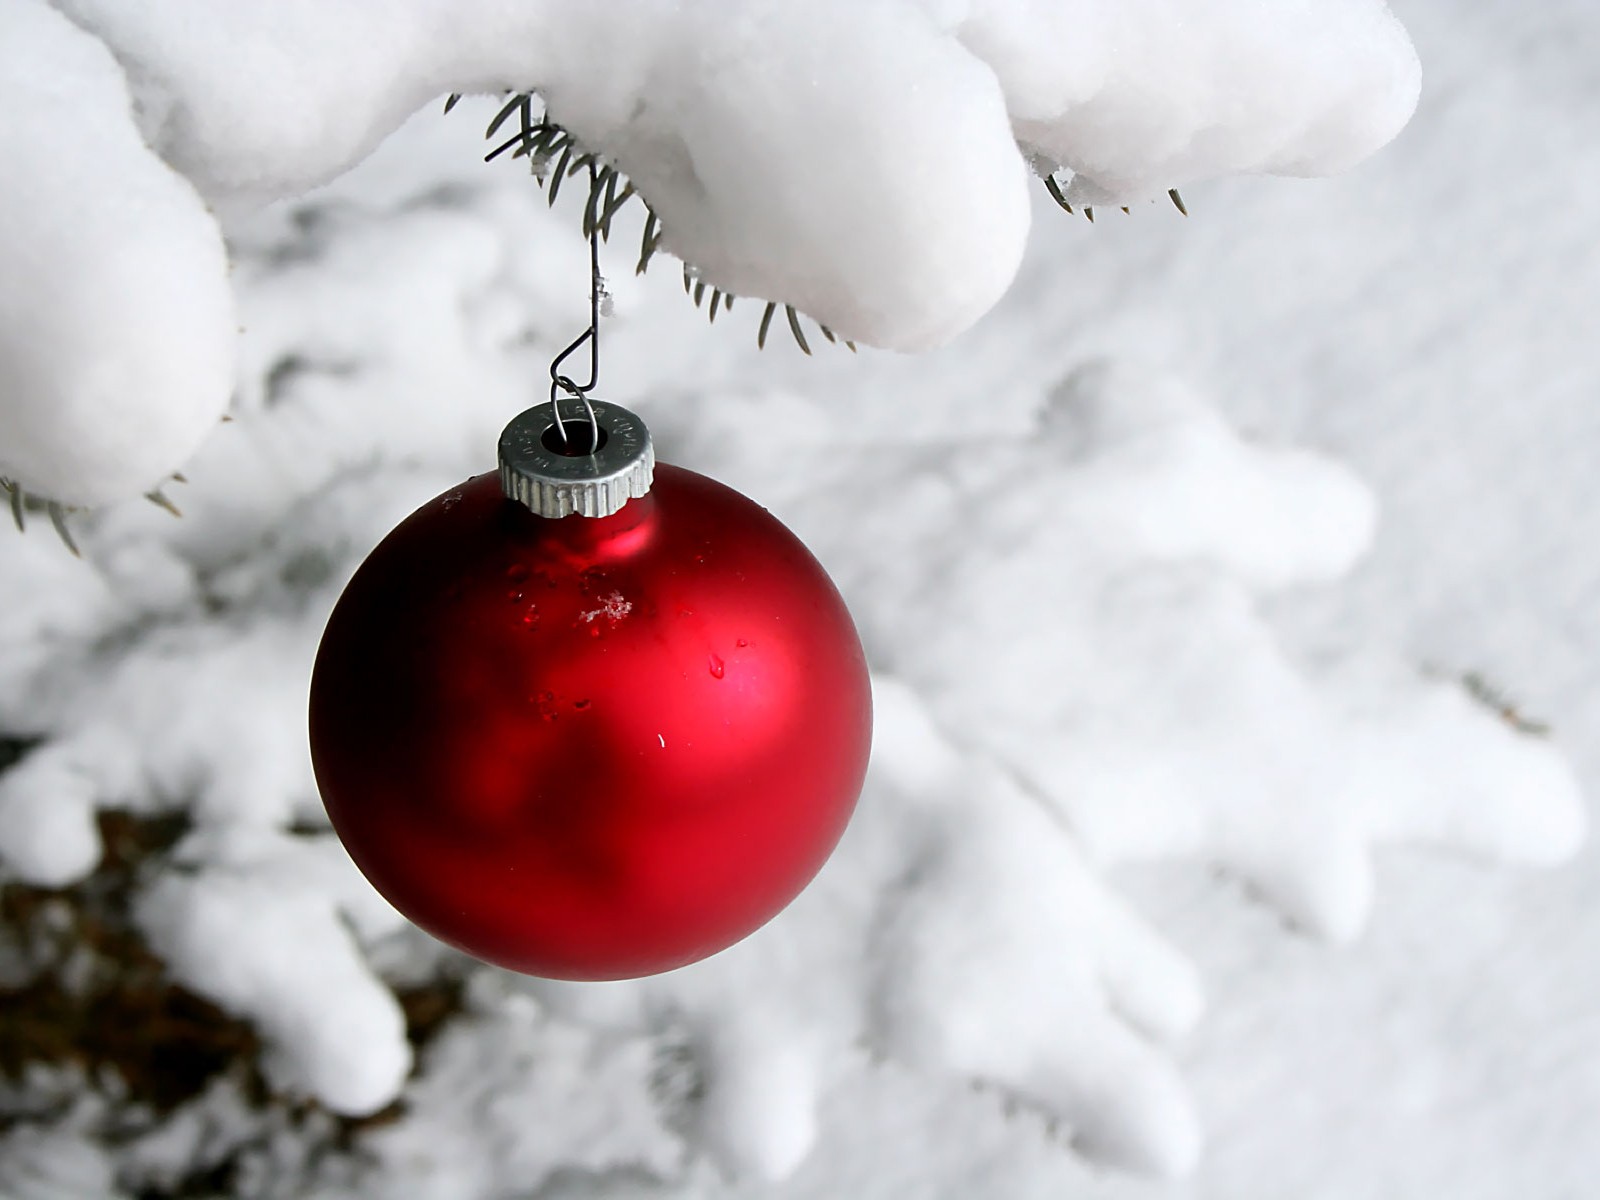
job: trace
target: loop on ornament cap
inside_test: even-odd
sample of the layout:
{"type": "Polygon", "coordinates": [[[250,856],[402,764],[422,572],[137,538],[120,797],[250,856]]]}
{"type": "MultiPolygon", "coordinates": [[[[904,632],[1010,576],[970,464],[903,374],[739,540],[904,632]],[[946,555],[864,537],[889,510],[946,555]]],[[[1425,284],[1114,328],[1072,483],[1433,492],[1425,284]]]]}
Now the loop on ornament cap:
{"type": "Polygon", "coordinates": [[[609,402],[585,398],[582,411],[564,413],[566,420],[581,419],[592,413],[595,424],[591,453],[580,450],[576,439],[566,439],[553,405],[540,405],[520,413],[503,429],[498,446],[499,471],[503,493],[542,517],[559,518],[574,515],[603,518],[620,510],[629,500],[646,495],[654,478],[654,452],[648,428],[635,413],[609,402]]]}

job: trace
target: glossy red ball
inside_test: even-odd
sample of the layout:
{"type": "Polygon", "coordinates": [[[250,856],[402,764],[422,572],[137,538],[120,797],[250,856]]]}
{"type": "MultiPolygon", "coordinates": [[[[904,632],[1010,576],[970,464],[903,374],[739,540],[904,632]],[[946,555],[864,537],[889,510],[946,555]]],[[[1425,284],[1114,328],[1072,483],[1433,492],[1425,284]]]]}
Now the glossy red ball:
{"type": "Polygon", "coordinates": [[[481,475],[421,507],[379,545],[352,579],[330,618],[316,661],[310,700],[311,746],[317,781],[334,827],[365,876],[411,921],[470,954],[524,973],[567,979],[623,978],[665,971],[722,950],[769,920],[811,880],[841,836],[861,788],[870,747],[871,707],[867,668],[855,629],[837,590],[804,545],[760,506],[700,474],[661,464],[650,492],[608,517],[546,519],[503,497],[496,475],[481,475]]]}

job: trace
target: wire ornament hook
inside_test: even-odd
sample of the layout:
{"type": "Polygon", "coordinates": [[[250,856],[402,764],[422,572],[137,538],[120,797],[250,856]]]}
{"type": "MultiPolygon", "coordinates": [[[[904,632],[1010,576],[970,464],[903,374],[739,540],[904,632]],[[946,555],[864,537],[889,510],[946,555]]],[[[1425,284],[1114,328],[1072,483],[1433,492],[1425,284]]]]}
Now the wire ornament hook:
{"type": "MultiPolygon", "coordinates": [[[[604,289],[599,262],[599,244],[601,231],[598,223],[592,223],[588,234],[591,273],[590,326],[550,363],[550,404],[557,432],[564,446],[571,447],[560,406],[560,398],[563,391],[581,401],[589,420],[591,437],[590,455],[598,452],[601,434],[597,415],[589,395],[599,382],[599,333],[601,301],[604,289]],[[561,371],[562,365],[586,344],[590,347],[590,368],[587,383],[579,384],[561,371]]],[[[592,158],[588,167],[592,194],[597,185],[598,167],[592,158]]]]}

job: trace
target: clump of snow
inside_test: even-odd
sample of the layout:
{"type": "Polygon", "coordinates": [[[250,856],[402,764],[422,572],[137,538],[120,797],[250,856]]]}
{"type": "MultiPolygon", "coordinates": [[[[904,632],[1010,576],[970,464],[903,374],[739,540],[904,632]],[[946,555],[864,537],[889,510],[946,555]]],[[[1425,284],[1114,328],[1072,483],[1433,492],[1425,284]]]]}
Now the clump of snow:
{"type": "Polygon", "coordinates": [[[11,1200],[70,1200],[75,1197],[114,1196],[114,1162],[110,1149],[84,1130],[97,1106],[92,1101],[80,1100],[50,1122],[19,1124],[0,1134],[0,1194],[11,1200]]]}
{"type": "Polygon", "coordinates": [[[1057,388],[1039,415],[1038,471],[1061,455],[1068,465],[1047,482],[1050,518],[1118,552],[1137,552],[1162,562],[1209,560],[1258,591],[1333,580],[1345,574],[1370,547],[1378,511],[1371,491],[1349,469],[1320,455],[1286,447],[1266,453],[1240,439],[1218,412],[1177,379],[1104,361],[1079,367],[1057,388]]]}
{"type": "Polygon", "coordinates": [[[1420,67],[1406,30],[1383,3],[1305,0],[1265,5],[1244,0],[1207,4],[1202,12],[1182,0],[1128,0],[1115,4],[1058,4],[1050,0],[978,1],[957,27],[964,44],[991,65],[1001,83],[1019,143],[1074,173],[1066,198],[1089,205],[1129,204],[1199,179],[1237,171],[1317,176],[1348,168],[1391,140],[1411,117],[1420,91],[1420,67]]]}
{"type": "MultiPolygon", "coordinates": [[[[416,110],[445,91],[537,90],[554,118],[628,176],[662,219],[662,247],[684,259],[709,287],[792,305],[850,340],[909,350],[945,342],[980,319],[1011,284],[1029,232],[1028,167],[1071,170],[1074,199],[1127,202],[1204,176],[1243,171],[1314,173],[1341,169],[1384,144],[1406,120],[1417,95],[1417,62],[1404,32],[1380,0],[1268,6],[1233,0],[1198,14],[1168,0],[1070,5],[758,0],[635,6],[625,16],[584,4],[413,1],[386,6],[380,21],[354,1],[261,9],[181,1],[133,7],[113,0],[61,0],[62,16],[35,0],[8,9],[1,82],[10,120],[3,145],[15,181],[0,212],[0,346],[8,346],[0,471],[61,500],[90,503],[145,490],[182,462],[227,401],[232,321],[215,227],[188,186],[160,167],[134,130],[209,202],[231,212],[298,193],[351,167],[416,110]]],[[[462,158],[478,151],[463,124],[462,158]]]]}
{"type": "MultiPolygon", "coordinates": [[[[1003,1089],[1065,1123],[1075,1147],[1093,1159],[1139,1171],[1177,1177],[1193,1169],[1201,1146],[1198,1120],[1178,1071],[1152,1040],[1169,1041],[1189,1031],[1203,1009],[1198,976],[1192,965],[1103,887],[1053,813],[1017,786],[1007,770],[980,755],[963,755],[941,737],[909,687],[882,682],[875,691],[877,767],[913,818],[899,834],[912,848],[911,861],[883,909],[867,956],[874,966],[876,1039],[904,1062],[929,1070],[953,1070],[1003,1089]]],[[[873,792],[872,804],[892,804],[891,797],[873,792]]]]}
{"type": "Polygon", "coordinates": [[[193,452],[226,408],[232,384],[235,325],[221,233],[194,188],[150,151],[133,123],[124,78],[106,47],[38,0],[20,0],[0,12],[0,155],[8,180],[0,196],[0,475],[65,503],[98,504],[155,488],[193,452]]]}
{"type": "MultiPolygon", "coordinates": [[[[449,1200],[498,1194],[510,1179],[523,1194],[544,1194],[544,1184],[558,1173],[622,1168],[668,1175],[683,1158],[684,1144],[667,1126],[655,1097],[656,1052],[650,1040],[585,1029],[547,1014],[527,996],[507,986],[504,976],[481,972],[468,988],[468,1012],[450,1025],[428,1049],[421,1075],[405,1088],[406,1123],[375,1131],[361,1148],[376,1163],[361,1192],[367,1196],[404,1196],[411,1200],[449,1200]]],[[[330,1189],[327,1200],[349,1195],[345,1189],[330,1189]]]]}
{"type": "Polygon", "coordinates": [[[393,994],[369,969],[347,921],[370,928],[383,912],[342,854],[328,855],[326,838],[306,848],[284,846],[239,856],[213,850],[199,858],[213,860],[194,872],[171,872],[153,884],[140,900],[138,917],[152,948],[166,961],[175,979],[255,1023],[268,1043],[262,1066],[269,1081],[288,1095],[314,1097],[336,1113],[366,1116],[392,1101],[413,1066],[403,1016],[393,994]]]}
{"type": "Polygon", "coordinates": [[[48,749],[28,756],[20,766],[0,777],[0,827],[5,830],[0,858],[20,879],[37,886],[54,887],[70,885],[89,873],[101,857],[102,848],[95,822],[96,790],[91,779],[75,768],[67,756],[48,749]]]}

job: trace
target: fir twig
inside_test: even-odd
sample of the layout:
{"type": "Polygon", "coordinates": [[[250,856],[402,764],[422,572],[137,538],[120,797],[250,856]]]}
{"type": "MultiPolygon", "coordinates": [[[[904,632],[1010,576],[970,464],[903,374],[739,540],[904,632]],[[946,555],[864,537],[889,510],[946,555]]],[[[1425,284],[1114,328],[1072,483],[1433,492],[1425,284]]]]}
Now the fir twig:
{"type": "MultiPolygon", "coordinates": [[[[1060,185],[1052,173],[1041,175],[1044,186],[1054,202],[1068,214],[1076,214],[1077,210],[1068,201],[1060,185]]],[[[1176,188],[1169,188],[1166,193],[1169,199],[1182,215],[1188,216],[1188,210],[1181,196],[1176,188]]],[[[1094,223],[1094,211],[1092,206],[1085,206],[1081,211],[1088,221],[1094,223]]],[[[1127,206],[1119,206],[1126,215],[1132,210],[1127,206]]]]}
{"type": "Polygon", "coordinates": [[[1461,676],[1462,686],[1473,699],[1492,711],[1517,732],[1531,736],[1542,737],[1550,734],[1550,727],[1548,723],[1525,716],[1517,705],[1503,692],[1486,679],[1481,673],[1470,671],[1461,676]]]}
{"type": "Polygon", "coordinates": [[[66,515],[73,510],[57,501],[29,495],[19,482],[0,477],[0,487],[9,492],[9,505],[13,521],[19,532],[26,532],[26,514],[30,501],[36,507],[42,507],[47,513],[52,525],[63,544],[75,556],[82,557],[66,523],[66,515]]]}

